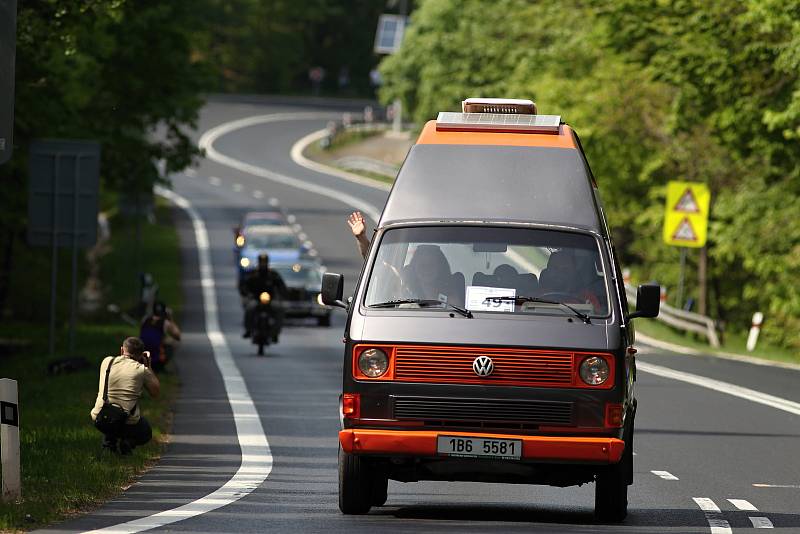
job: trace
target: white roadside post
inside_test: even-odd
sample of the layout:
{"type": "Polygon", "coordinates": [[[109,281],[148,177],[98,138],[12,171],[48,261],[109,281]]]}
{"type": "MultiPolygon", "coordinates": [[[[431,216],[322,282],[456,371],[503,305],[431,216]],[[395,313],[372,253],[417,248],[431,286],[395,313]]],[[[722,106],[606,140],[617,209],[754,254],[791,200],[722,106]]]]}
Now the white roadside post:
{"type": "Polygon", "coordinates": [[[755,349],[760,330],[761,325],[763,322],[764,316],[762,312],[755,312],[752,319],[751,328],[748,337],[746,345],[747,350],[752,352],[755,349]]]}
{"type": "Polygon", "coordinates": [[[2,378],[0,384],[0,475],[2,479],[2,501],[9,502],[19,500],[21,496],[19,425],[18,391],[17,380],[2,378]]]}

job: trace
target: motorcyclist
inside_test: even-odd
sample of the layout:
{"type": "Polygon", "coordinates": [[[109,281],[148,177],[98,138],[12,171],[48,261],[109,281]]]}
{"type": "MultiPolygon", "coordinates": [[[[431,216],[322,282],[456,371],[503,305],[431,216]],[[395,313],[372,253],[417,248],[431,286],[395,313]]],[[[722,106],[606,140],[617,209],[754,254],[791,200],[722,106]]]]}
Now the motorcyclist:
{"type": "Polygon", "coordinates": [[[269,255],[262,252],[258,257],[258,264],[257,269],[248,273],[243,281],[244,293],[246,299],[244,320],[245,326],[245,332],[244,337],[250,337],[254,328],[255,314],[261,293],[268,292],[272,298],[272,317],[274,324],[272,335],[272,341],[276,343],[282,326],[284,312],[280,301],[286,296],[287,288],[280,274],[269,268],[269,255]]]}

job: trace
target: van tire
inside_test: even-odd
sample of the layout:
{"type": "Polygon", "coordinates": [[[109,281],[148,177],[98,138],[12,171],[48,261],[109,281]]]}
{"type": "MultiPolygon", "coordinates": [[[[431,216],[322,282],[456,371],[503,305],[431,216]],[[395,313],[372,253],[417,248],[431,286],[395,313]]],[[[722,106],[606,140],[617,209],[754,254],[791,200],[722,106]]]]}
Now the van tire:
{"type": "Polygon", "coordinates": [[[368,513],[373,503],[374,474],[370,472],[368,462],[365,458],[347,453],[340,448],[338,459],[339,489],[339,509],[343,514],[352,515],[359,515],[368,513]]]}
{"type": "Polygon", "coordinates": [[[605,468],[597,474],[595,485],[595,517],[602,522],[615,523],[621,522],[626,518],[628,501],[627,497],[628,487],[632,482],[633,468],[633,453],[632,427],[631,434],[626,442],[625,450],[619,463],[605,468]]]}

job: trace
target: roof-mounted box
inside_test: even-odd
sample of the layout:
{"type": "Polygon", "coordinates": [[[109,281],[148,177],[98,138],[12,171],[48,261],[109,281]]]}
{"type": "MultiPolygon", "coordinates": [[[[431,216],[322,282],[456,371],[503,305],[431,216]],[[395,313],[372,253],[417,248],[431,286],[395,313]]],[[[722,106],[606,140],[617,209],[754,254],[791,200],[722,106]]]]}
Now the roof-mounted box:
{"type": "Polygon", "coordinates": [[[501,113],[474,113],[440,112],[436,122],[436,131],[456,131],[530,133],[558,134],[562,118],[558,115],[513,114],[501,113]]]}

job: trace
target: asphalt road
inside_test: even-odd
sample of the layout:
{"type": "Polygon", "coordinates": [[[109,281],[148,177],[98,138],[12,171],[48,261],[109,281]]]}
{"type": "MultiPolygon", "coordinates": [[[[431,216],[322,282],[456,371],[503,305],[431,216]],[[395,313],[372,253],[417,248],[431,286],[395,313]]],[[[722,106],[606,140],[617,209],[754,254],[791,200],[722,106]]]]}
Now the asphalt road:
{"type": "MultiPolygon", "coordinates": [[[[255,490],[218,509],[160,527],[156,530],[204,532],[437,532],[441,531],[510,532],[725,532],[726,523],[735,532],[769,524],[785,532],[800,532],[800,415],[707,388],[639,371],[637,389],[639,402],[635,451],[635,483],[629,490],[629,516],[623,525],[599,525],[593,518],[593,484],[570,488],[467,483],[390,483],[388,504],[364,516],[343,516],[337,509],[337,460],[338,398],[341,382],[343,313],[336,312],[331,329],[295,322],[284,331],[280,344],[269,348],[267,357],[256,357],[254,347],[241,337],[241,308],[235,285],[231,228],[245,211],[262,207],[273,197],[294,216],[330,270],[343,273],[350,289],[363,264],[344,221],[350,205],[318,194],[320,187],[336,190],[381,209],[387,193],[299,167],[288,155],[294,142],[327,123],[326,108],[228,101],[208,103],[202,114],[198,132],[241,118],[278,113],[317,113],[231,129],[213,143],[217,152],[267,172],[247,172],[206,159],[196,171],[173,176],[174,190],[192,204],[207,227],[218,320],[236,367],[242,376],[270,445],[272,464],[268,476],[255,490]],[[315,193],[286,183],[284,176],[313,186],[315,193]]],[[[74,532],[108,527],[175,508],[205,496],[226,483],[239,468],[241,454],[230,403],[207,336],[196,242],[190,219],[176,209],[182,241],[186,303],[184,318],[185,342],[177,358],[183,385],[176,412],[173,440],[161,462],[122,495],[90,515],[50,528],[51,532],[74,532]]],[[[678,355],[641,347],[640,360],[800,402],[800,372],[711,358],[678,355]]]]}

